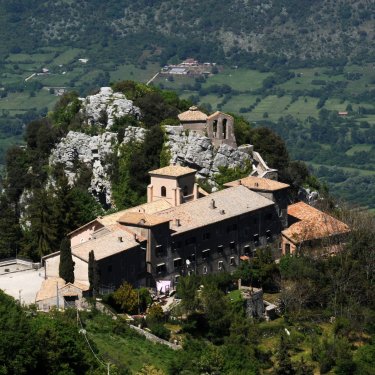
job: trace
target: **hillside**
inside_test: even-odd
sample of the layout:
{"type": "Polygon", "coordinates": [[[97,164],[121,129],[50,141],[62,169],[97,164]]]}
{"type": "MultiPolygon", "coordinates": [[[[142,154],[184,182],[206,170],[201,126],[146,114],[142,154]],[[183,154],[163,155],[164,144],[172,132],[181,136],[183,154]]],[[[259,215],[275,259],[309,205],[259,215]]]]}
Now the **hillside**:
{"type": "Polygon", "coordinates": [[[82,96],[86,96],[101,87],[120,80],[128,79],[146,82],[157,73],[164,64],[181,62],[185,57],[196,57],[200,62],[209,61],[218,63],[218,72],[203,80],[199,77],[167,77],[159,75],[152,83],[157,86],[175,91],[182,97],[213,111],[217,109],[243,115],[250,123],[270,126],[283,137],[293,158],[305,160],[328,185],[335,195],[357,205],[374,210],[374,150],[372,139],[375,125],[374,106],[375,89],[374,52],[374,3],[365,1],[349,1],[332,3],[328,1],[232,1],[229,5],[222,1],[180,1],[176,2],[156,1],[108,1],[103,4],[98,1],[34,1],[19,0],[11,2],[0,1],[0,34],[3,42],[0,47],[0,166],[0,175],[3,175],[6,151],[12,144],[22,144],[23,131],[29,122],[49,113],[63,92],[76,91],[82,96]],[[348,108],[352,109],[347,119],[335,119],[332,129],[324,129],[328,122],[321,120],[319,112],[323,110],[331,111],[330,118],[348,108]],[[310,117],[314,118],[318,124],[320,134],[311,133],[310,117]],[[289,124],[298,122],[299,132],[284,126],[283,121],[289,124]],[[303,154],[305,141],[314,151],[303,154]]]}
{"type": "Polygon", "coordinates": [[[0,34],[3,41],[0,51],[4,55],[10,52],[31,52],[40,47],[65,45],[87,49],[99,61],[105,61],[108,55],[115,55],[117,60],[128,58],[145,60],[158,54],[162,63],[171,58],[191,56],[210,61],[227,61],[237,65],[265,64],[270,67],[287,62],[338,61],[354,60],[361,61],[374,59],[374,3],[363,0],[358,1],[332,2],[327,0],[305,1],[276,0],[260,1],[235,0],[230,2],[209,0],[204,2],[181,0],[177,2],[136,0],[109,1],[103,2],[96,0],[75,2],[65,1],[36,1],[19,0],[10,2],[1,1],[0,8],[1,19],[0,34]]]}

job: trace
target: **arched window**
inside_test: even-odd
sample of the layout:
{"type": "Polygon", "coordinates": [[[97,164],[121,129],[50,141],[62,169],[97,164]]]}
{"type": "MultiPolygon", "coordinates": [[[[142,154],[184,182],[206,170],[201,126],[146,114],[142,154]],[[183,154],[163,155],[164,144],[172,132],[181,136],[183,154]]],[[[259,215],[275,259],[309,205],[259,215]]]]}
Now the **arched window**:
{"type": "Polygon", "coordinates": [[[213,135],[216,139],[217,135],[217,125],[218,121],[216,120],[214,120],[213,123],[213,135]]]}
{"type": "Polygon", "coordinates": [[[223,139],[227,139],[228,132],[227,131],[227,119],[223,119],[223,123],[222,121],[223,127],[223,139]]]}
{"type": "Polygon", "coordinates": [[[163,186],[161,188],[161,195],[162,197],[166,197],[166,188],[167,187],[163,186]]]}
{"type": "Polygon", "coordinates": [[[188,187],[185,185],[183,189],[183,196],[187,196],[188,194],[188,187]]]}

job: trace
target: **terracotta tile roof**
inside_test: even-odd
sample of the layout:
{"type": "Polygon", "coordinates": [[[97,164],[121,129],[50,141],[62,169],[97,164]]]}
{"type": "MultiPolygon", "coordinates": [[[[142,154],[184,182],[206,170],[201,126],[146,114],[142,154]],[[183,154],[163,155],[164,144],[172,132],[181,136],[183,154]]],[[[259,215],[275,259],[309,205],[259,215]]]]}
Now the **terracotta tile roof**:
{"type": "Polygon", "coordinates": [[[282,234],[294,243],[299,243],[310,240],[326,238],[339,234],[349,233],[350,229],[346,224],[331,216],[303,202],[299,202],[288,207],[288,215],[298,221],[290,225],[290,227],[283,231],[282,234]]]}
{"type": "Polygon", "coordinates": [[[50,298],[56,297],[56,285],[57,283],[59,289],[65,285],[65,281],[61,278],[49,278],[45,280],[42,283],[41,287],[36,296],[36,301],[39,301],[44,300],[50,298]]]}
{"type": "Polygon", "coordinates": [[[155,214],[157,216],[168,218],[172,221],[171,229],[177,232],[182,232],[205,226],[211,224],[233,217],[265,207],[273,205],[272,201],[242,186],[238,186],[216,192],[197,200],[188,202],[176,207],[173,207],[155,214]],[[177,227],[175,219],[179,219],[179,224],[177,227]],[[213,200],[215,208],[211,208],[213,200]]]}
{"type": "Polygon", "coordinates": [[[158,175],[165,176],[178,177],[183,176],[189,174],[195,173],[198,171],[196,170],[191,168],[178,165],[170,165],[165,167],[154,170],[149,172],[150,175],[158,175]]]}
{"type": "Polygon", "coordinates": [[[97,238],[87,241],[72,248],[72,254],[76,256],[85,261],[88,261],[89,253],[92,249],[94,251],[95,259],[100,260],[133,248],[139,245],[135,238],[133,234],[128,231],[117,229],[119,230],[109,231],[108,233],[104,234],[97,238]],[[121,241],[118,239],[121,238],[121,241]]]}
{"type": "Polygon", "coordinates": [[[179,120],[182,121],[200,121],[205,122],[207,119],[207,115],[204,113],[198,110],[199,109],[195,106],[193,106],[189,108],[189,110],[182,113],[178,115],[179,120]]]}
{"type": "Polygon", "coordinates": [[[223,115],[225,116],[233,119],[234,118],[230,115],[219,111],[217,111],[207,117],[207,120],[209,120],[213,118],[215,118],[219,115],[223,115]]]}
{"type": "Polygon", "coordinates": [[[121,224],[128,225],[138,225],[143,226],[150,227],[170,221],[169,220],[169,219],[153,215],[137,212],[127,212],[119,219],[119,223],[121,224]]]}
{"type": "Polygon", "coordinates": [[[240,179],[224,184],[224,186],[229,187],[235,186],[242,185],[252,190],[257,191],[275,191],[285,189],[289,187],[289,185],[284,183],[269,179],[265,178],[261,178],[252,176],[250,176],[240,179]]]}
{"type": "Polygon", "coordinates": [[[89,285],[84,284],[79,282],[74,282],[73,284],[69,283],[65,283],[65,281],[61,278],[52,277],[47,279],[43,281],[41,287],[36,296],[36,302],[51,298],[57,297],[56,289],[56,285],[58,285],[59,292],[60,290],[63,296],[68,294],[64,294],[64,289],[71,285],[76,288],[81,289],[79,290],[85,291],[89,290],[89,285]]]}
{"type": "Polygon", "coordinates": [[[95,222],[100,224],[105,227],[118,224],[118,219],[122,216],[127,212],[144,212],[150,214],[152,214],[159,211],[164,210],[171,207],[172,205],[168,200],[160,199],[149,203],[142,204],[128,209],[123,210],[101,217],[99,217],[88,223],[87,223],[80,227],[69,233],[69,235],[73,234],[79,230],[88,226],[95,222]]]}

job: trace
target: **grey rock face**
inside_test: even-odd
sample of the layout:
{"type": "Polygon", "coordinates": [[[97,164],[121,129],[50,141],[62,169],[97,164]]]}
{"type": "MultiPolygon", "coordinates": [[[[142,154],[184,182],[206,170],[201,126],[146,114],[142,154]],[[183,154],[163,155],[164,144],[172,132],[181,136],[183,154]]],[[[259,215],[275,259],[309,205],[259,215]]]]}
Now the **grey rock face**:
{"type": "MultiPolygon", "coordinates": [[[[51,166],[59,164],[63,164],[65,173],[68,178],[70,184],[74,183],[77,177],[77,169],[76,165],[77,161],[82,162],[92,168],[92,177],[89,192],[99,201],[108,207],[111,207],[112,195],[112,191],[110,179],[108,173],[108,166],[107,157],[113,153],[116,145],[118,145],[117,134],[112,132],[106,132],[100,135],[92,136],[78,132],[70,131],[51,152],[49,163],[51,166]]],[[[128,127],[125,132],[123,143],[124,145],[132,140],[143,141],[146,131],[144,128],[128,127]]]]}
{"type": "Polygon", "coordinates": [[[212,178],[215,173],[218,173],[220,167],[245,167],[247,163],[251,162],[251,154],[248,153],[246,148],[243,150],[234,148],[223,143],[218,149],[215,149],[210,139],[193,131],[188,132],[183,130],[182,126],[165,126],[165,131],[168,139],[167,144],[170,150],[171,156],[171,163],[175,163],[188,166],[198,170],[197,178],[212,178]]]}
{"type": "Polygon", "coordinates": [[[129,100],[121,93],[114,93],[110,87],[102,87],[98,94],[93,95],[80,99],[82,102],[82,106],[81,113],[90,125],[99,125],[109,130],[114,123],[116,118],[120,118],[126,115],[131,115],[137,117],[141,117],[141,112],[139,108],[133,105],[133,101],[129,100]]]}

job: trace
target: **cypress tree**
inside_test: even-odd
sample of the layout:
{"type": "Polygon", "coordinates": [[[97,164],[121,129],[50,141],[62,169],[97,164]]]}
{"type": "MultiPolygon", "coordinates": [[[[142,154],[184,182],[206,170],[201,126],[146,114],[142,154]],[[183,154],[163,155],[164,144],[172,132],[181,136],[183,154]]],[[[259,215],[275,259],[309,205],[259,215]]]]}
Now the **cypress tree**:
{"type": "Polygon", "coordinates": [[[60,245],[60,259],[59,272],[59,276],[67,282],[74,283],[74,263],[72,257],[71,249],[70,244],[70,240],[66,237],[64,237],[60,245]]]}
{"type": "Polygon", "coordinates": [[[89,253],[88,271],[88,275],[90,286],[90,291],[94,297],[98,292],[99,286],[99,274],[96,260],[95,259],[94,251],[92,249],[89,253]]]}

